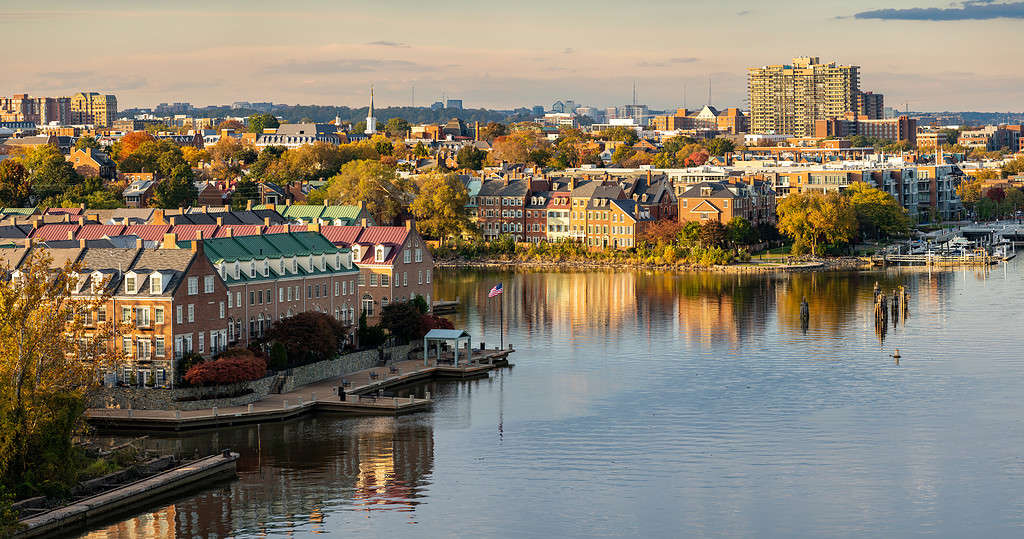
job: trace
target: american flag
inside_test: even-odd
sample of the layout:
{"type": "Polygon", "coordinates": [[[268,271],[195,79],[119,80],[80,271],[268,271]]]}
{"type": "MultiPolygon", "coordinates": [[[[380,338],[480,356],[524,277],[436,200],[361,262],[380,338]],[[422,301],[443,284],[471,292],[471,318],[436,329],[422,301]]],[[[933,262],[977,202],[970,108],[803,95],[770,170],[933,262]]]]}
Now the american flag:
{"type": "Polygon", "coordinates": [[[493,287],[490,291],[488,295],[488,298],[494,297],[500,295],[503,291],[502,285],[503,284],[499,283],[493,287]]]}

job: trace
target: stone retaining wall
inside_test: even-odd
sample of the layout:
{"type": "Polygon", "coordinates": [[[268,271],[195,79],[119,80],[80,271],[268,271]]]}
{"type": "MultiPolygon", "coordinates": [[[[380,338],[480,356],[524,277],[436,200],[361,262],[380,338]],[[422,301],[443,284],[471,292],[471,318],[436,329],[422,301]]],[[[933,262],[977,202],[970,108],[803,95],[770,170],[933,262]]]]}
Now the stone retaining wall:
{"type": "MultiPolygon", "coordinates": [[[[282,392],[287,392],[299,387],[373,367],[378,363],[379,351],[372,349],[343,355],[336,359],[323,361],[298,367],[254,381],[230,386],[208,387],[191,387],[170,389],[107,387],[101,388],[88,405],[92,408],[130,408],[140,410],[180,410],[184,411],[245,405],[263,399],[268,395],[276,377],[282,375],[286,377],[282,392]],[[235,397],[202,399],[202,397],[223,393],[237,392],[239,388],[252,389],[251,393],[235,397]]],[[[394,360],[404,360],[415,345],[404,345],[385,349],[385,355],[390,354],[394,360]]]]}

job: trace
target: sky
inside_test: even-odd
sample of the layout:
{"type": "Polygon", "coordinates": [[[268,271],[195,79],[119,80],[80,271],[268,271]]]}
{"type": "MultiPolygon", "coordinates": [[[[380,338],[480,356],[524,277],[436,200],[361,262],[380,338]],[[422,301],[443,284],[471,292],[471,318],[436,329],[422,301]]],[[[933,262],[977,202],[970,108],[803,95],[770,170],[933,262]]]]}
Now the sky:
{"type": "Polygon", "coordinates": [[[886,105],[920,111],[1024,111],[1024,58],[1019,29],[1024,27],[1024,1],[864,0],[854,3],[837,0],[719,0],[715,2],[680,0],[521,0],[494,2],[487,0],[275,0],[178,0],[174,2],[37,0],[32,2],[1,1],[0,30],[8,47],[0,72],[0,94],[63,95],[85,90],[116,93],[121,108],[187,100],[197,106],[245,101],[272,101],[276,103],[365,106],[372,83],[378,106],[428,105],[444,96],[463,99],[466,107],[506,108],[550,104],[559,99],[602,108],[631,102],[634,81],[639,102],[660,109],[706,104],[709,81],[715,106],[746,106],[746,71],[748,67],[787,63],[797,55],[861,66],[861,88],[885,94],[886,105]]]}

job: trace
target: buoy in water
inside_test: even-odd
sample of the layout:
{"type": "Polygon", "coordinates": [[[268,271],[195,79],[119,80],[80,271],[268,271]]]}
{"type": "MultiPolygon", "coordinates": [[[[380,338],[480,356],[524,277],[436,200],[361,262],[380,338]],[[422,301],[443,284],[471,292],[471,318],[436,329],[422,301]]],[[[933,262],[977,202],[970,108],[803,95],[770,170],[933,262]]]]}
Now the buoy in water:
{"type": "Polygon", "coordinates": [[[900,352],[899,354],[899,349],[895,349],[895,351],[893,355],[892,353],[892,357],[896,359],[900,359],[901,357],[900,352]]]}

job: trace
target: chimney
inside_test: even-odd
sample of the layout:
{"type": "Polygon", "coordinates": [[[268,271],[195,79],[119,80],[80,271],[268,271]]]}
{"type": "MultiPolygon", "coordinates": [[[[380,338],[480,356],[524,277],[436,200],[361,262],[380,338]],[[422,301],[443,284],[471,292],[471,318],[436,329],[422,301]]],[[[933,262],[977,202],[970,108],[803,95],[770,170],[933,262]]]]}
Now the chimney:
{"type": "Polygon", "coordinates": [[[31,237],[27,237],[26,236],[24,246],[25,244],[25,248],[31,248],[33,244],[33,240],[31,237]]]}
{"type": "Polygon", "coordinates": [[[33,230],[34,229],[38,229],[42,220],[42,216],[32,221],[33,230]]]}
{"type": "Polygon", "coordinates": [[[411,231],[413,228],[414,224],[413,219],[407,219],[405,222],[405,227],[407,231],[411,231]]]}
{"type": "Polygon", "coordinates": [[[177,224],[177,216],[171,216],[169,219],[169,224],[172,226],[176,226],[177,224]]]}
{"type": "Polygon", "coordinates": [[[223,211],[226,212],[230,212],[231,210],[231,209],[230,205],[224,205],[223,207],[223,211]]]}
{"type": "Polygon", "coordinates": [[[366,228],[367,226],[367,220],[366,218],[362,218],[361,220],[361,224],[362,228],[366,228]]]}
{"type": "Polygon", "coordinates": [[[233,231],[232,227],[227,227],[223,230],[225,230],[224,237],[233,237],[233,231]]]}
{"type": "Polygon", "coordinates": [[[79,239],[79,247],[84,249],[85,248],[87,247],[87,240],[83,238],[81,239],[79,239]]]}
{"type": "Polygon", "coordinates": [[[144,246],[144,239],[140,237],[136,239],[136,248],[141,250],[144,246]]]}
{"type": "Polygon", "coordinates": [[[323,204],[326,208],[328,205],[328,201],[326,198],[323,202],[323,204]]]}
{"type": "Polygon", "coordinates": [[[307,229],[309,232],[313,232],[320,233],[321,229],[320,228],[321,225],[318,223],[312,223],[308,224],[307,229]]]}
{"type": "Polygon", "coordinates": [[[86,205],[83,201],[83,203],[80,203],[79,208],[84,211],[86,209],[86,205]]]}
{"type": "Polygon", "coordinates": [[[265,217],[264,220],[264,226],[268,227],[271,226],[271,221],[270,217],[265,217]]]}
{"type": "Polygon", "coordinates": [[[163,209],[156,209],[153,214],[153,218],[152,220],[154,224],[166,224],[165,219],[165,213],[163,209]]]}
{"type": "Polygon", "coordinates": [[[357,205],[360,210],[363,210],[364,208],[364,201],[360,200],[361,201],[358,201],[357,205]]]}
{"type": "Polygon", "coordinates": [[[172,232],[170,233],[165,233],[161,248],[168,249],[177,249],[177,234],[172,232]]]}
{"type": "Polygon", "coordinates": [[[83,217],[79,217],[78,220],[78,224],[81,226],[85,224],[85,218],[83,217]]]}
{"type": "Polygon", "coordinates": [[[223,218],[224,217],[220,216],[216,218],[216,223],[218,227],[224,226],[223,225],[223,218]]]}
{"type": "Polygon", "coordinates": [[[202,246],[202,241],[197,240],[193,240],[192,242],[191,240],[191,251],[194,253],[198,253],[202,252],[203,247],[202,246]]]}
{"type": "Polygon", "coordinates": [[[651,169],[647,169],[647,179],[649,184],[652,180],[652,176],[653,174],[651,169]]]}
{"type": "Polygon", "coordinates": [[[72,240],[76,239],[74,237],[75,232],[73,230],[69,230],[68,232],[67,230],[67,240],[72,240]]]}
{"type": "Polygon", "coordinates": [[[185,213],[184,208],[185,207],[179,206],[178,209],[178,214],[180,215],[185,213]]]}
{"type": "Polygon", "coordinates": [[[68,223],[72,222],[71,221],[71,215],[67,213],[64,214],[63,222],[68,223]]]}
{"type": "Polygon", "coordinates": [[[246,209],[247,211],[251,211],[252,209],[252,200],[250,199],[246,201],[246,209]]]}

